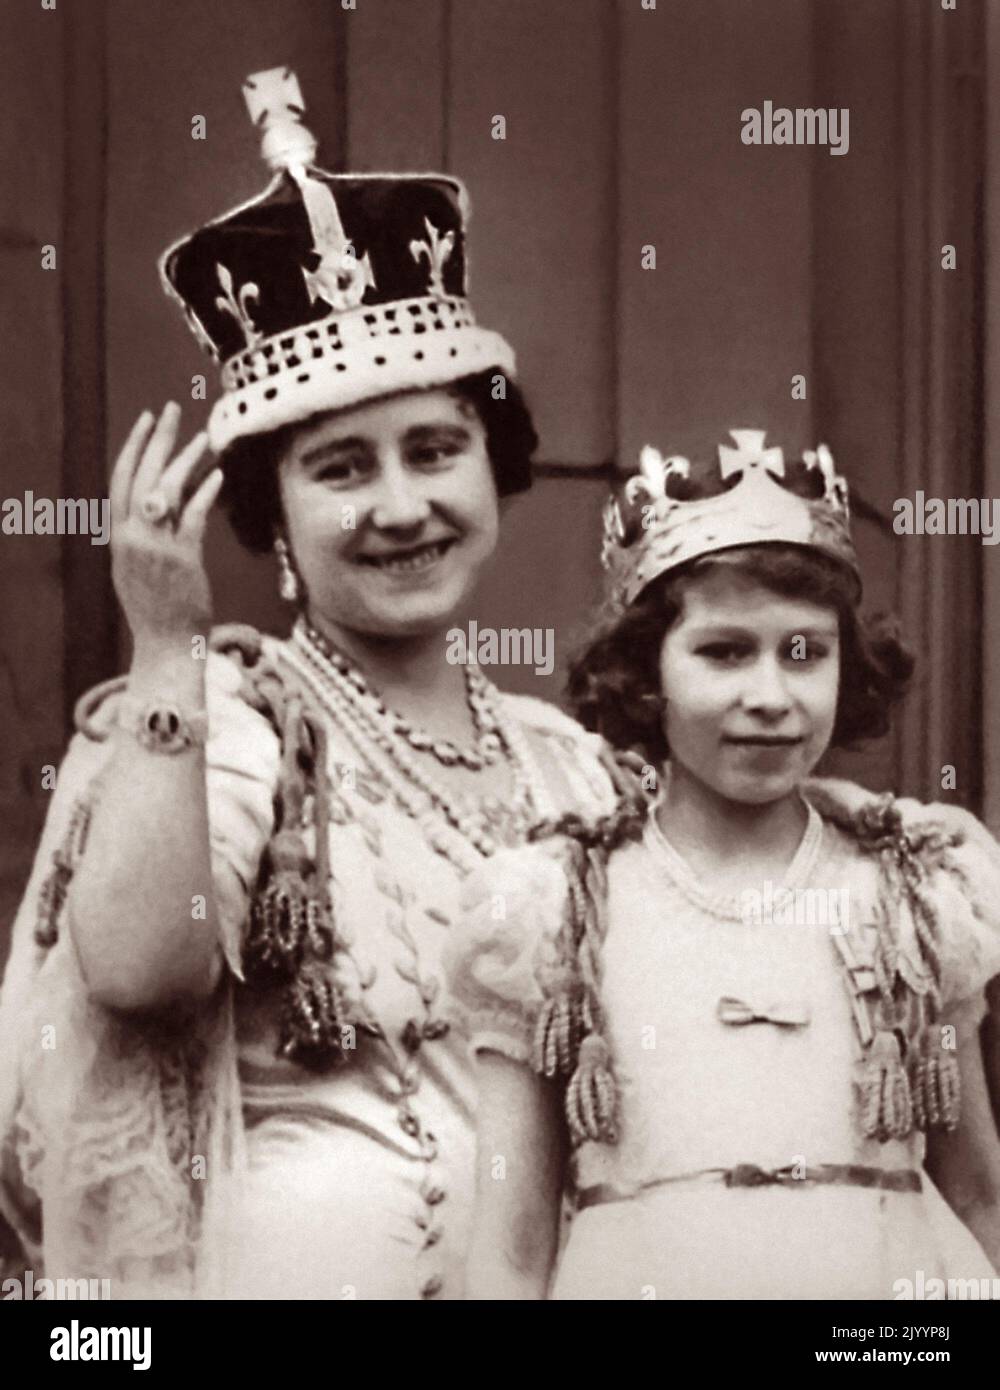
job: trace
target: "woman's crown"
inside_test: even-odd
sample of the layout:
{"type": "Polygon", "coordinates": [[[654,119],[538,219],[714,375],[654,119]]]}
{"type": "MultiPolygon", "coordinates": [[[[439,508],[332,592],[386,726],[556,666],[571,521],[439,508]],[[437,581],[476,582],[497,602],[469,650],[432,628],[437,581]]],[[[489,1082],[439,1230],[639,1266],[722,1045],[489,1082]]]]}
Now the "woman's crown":
{"type": "Polygon", "coordinates": [[[731,430],[735,446],[719,445],[717,470],[708,466],[697,467],[698,479],[693,479],[691,461],[681,456],[664,457],[652,446],[642,448],[638,472],[628,479],[620,495],[612,497],[605,508],[602,558],[614,597],[628,605],[653,579],[707,554],[742,546],[779,543],[811,547],[847,566],[861,586],[857,560],[850,536],[848,490],[825,444],[804,453],[799,468],[806,476],[805,495],[790,489],[782,448],[765,446],[765,430],[731,430]],[[711,495],[697,495],[704,481],[711,495]]]}
{"type": "Polygon", "coordinates": [[[222,392],[208,419],[209,444],[218,453],[237,440],[398,392],[442,386],[491,369],[509,378],[515,371],[514,353],[500,335],[478,325],[467,295],[465,239],[469,205],[463,185],[449,174],[331,173],[315,165],[317,142],[303,123],[304,102],[294,73],[284,67],[252,74],[243,92],[273,178],[261,194],[173,243],[160,260],[161,277],[168,294],[179,303],[199,343],[222,365],[222,392]]]}

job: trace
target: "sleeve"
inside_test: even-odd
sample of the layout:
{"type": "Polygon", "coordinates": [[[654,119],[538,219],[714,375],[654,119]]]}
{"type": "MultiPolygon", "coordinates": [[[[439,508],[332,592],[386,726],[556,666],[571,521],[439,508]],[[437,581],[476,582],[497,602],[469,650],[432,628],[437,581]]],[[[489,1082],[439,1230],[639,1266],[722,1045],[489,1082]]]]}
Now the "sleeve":
{"type": "MultiPolygon", "coordinates": [[[[0,1004],[0,1207],[37,1269],[49,1277],[108,1277],[116,1297],[191,1296],[195,1280],[211,1279],[228,1246],[239,1173],[245,1160],[230,978],[180,1031],[166,1020],[117,1013],[90,1000],[66,920],[66,893],[48,891],[79,801],[100,792],[100,774],[112,745],[99,739],[115,715],[110,698],[92,719],[93,739],[76,735],[62,764],[29,884],[17,915],[0,1004]],[[40,917],[53,928],[47,950],[34,939],[40,917]]],[[[238,937],[271,821],[272,790],[277,774],[277,739],[266,720],[239,697],[240,671],[228,658],[208,655],[208,797],[213,872],[226,957],[238,964],[238,937]]]]}
{"type": "Polygon", "coordinates": [[[934,826],[940,826],[954,841],[932,879],[935,905],[940,925],[942,1000],[945,1009],[952,1010],[982,994],[988,982],[1000,973],[1000,845],[976,817],[962,808],[941,804],[921,806],[916,802],[900,802],[905,822],[934,826]]]}
{"type": "Polygon", "coordinates": [[[554,841],[499,852],[464,883],[460,924],[446,946],[444,965],[450,991],[475,1051],[496,1051],[518,1062],[530,1062],[538,1013],[560,979],[563,969],[559,940],[570,889],[554,841]]]}
{"type": "Polygon", "coordinates": [[[86,798],[95,785],[106,756],[106,746],[76,734],[72,738],[60,767],[28,881],[12,926],[10,950],[0,989],[0,1133],[5,1127],[16,1101],[16,1067],[14,1063],[20,1031],[19,1022],[29,1005],[37,973],[46,956],[36,937],[44,885],[50,878],[54,860],[69,830],[75,807],[86,798]]]}
{"type": "Polygon", "coordinates": [[[209,735],[206,751],[206,777],[214,892],[219,919],[221,944],[231,971],[242,980],[240,958],[243,932],[261,858],[274,827],[274,792],[278,783],[281,755],[279,740],[268,720],[240,696],[241,674],[238,667],[224,655],[208,653],[207,688],[209,735]]]}

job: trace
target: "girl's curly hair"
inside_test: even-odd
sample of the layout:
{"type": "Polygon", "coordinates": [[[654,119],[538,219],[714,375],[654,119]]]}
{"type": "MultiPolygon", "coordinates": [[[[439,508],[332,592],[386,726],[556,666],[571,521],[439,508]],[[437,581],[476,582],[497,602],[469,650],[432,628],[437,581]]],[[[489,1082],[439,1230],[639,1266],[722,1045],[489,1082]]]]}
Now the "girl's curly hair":
{"type": "Polygon", "coordinates": [[[831,748],[850,748],[861,740],[883,736],[889,730],[891,709],[904,696],[914,669],[914,657],[900,641],[895,620],[882,614],[862,619],[857,610],[855,580],[842,565],[804,546],[774,544],[747,546],[700,558],[651,582],[630,606],[605,609],[570,665],[567,688],[574,714],[584,726],[601,734],[613,747],[637,752],[648,762],[659,765],[669,754],[662,723],[659,664],[663,638],[682,612],[685,586],[722,564],[783,597],[801,599],[837,610],[840,630],[840,685],[831,748]]]}
{"type": "MultiPolygon", "coordinates": [[[[283,520],[277,467],[297,431],[311,425],[333,412],[321,411],[306,419],[236,440],[223,453],[218,461],[224,476],[219,500],[240,543],[253,553],[262,554],[271,550],[283,520]]],[[[539,441],[525,398],[516,383],[507,380],[503,399],[493,397],[495,371],[487,370],[449,382],[446,388],[475,409],[484,429],[497,492],[500,497],[527,490],[531,485],[531,457],[539,441]]]]}

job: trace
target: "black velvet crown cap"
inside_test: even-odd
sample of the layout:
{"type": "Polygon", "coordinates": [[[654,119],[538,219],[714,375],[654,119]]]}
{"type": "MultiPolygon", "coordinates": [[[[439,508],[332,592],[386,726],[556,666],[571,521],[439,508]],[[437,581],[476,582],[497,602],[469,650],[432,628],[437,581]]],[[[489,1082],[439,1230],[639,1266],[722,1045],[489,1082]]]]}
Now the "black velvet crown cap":
{"type": "Polygon", "coordinates": [[[300,121],[303,110],[296,79],[286,68],[249,77],[244,89],[250,111],[264,135],[263,155],[277,172],[264,193],[170,246],[159,262],[164,289],[180,303],[197,340],[222,366],[223,393],[209,417],[209,443],[218,452],[238,438],[403,390],[433,387],[488,368],[509,376],[516,370],[513,352],[500,335],[478,327],[466,296],[465,228],[468,202],[461,182],[443,174],[330,174],[314,165],[316,143],[300,121]]]}

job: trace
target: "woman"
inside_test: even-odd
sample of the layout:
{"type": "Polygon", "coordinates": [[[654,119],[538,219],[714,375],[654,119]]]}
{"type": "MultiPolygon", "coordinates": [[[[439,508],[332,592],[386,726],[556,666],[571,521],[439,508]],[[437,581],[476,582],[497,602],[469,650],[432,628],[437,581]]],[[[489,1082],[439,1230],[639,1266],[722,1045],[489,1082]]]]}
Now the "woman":
{"type": "Polygon", "coordinates": [[[295,82],[281,69],[247,83],[276,177],[264,195],[168,251],[162,273],[202,342],[227,365],[208,429],[175,455],[179,409],[139,418],[117,462],[111,485],[115,585],[134,639],[129,676],[84,701],[16,931],[2,1014],[7,1083],[3,1181],[7,1210],[34,1263],[50,1276],[111,1278],[115,1295],[329,1298],[461,1297],[471,1198],[474,1090],[466,1038],[453,1024],[438,968],[463,876],[541,817],[610,800],[597,740],[542,702],[500,695],[476,669],[447,663],[447,637],[497,539],[498,497],[525,487],[534,435],[503,339],[476,326],[464,294],[462,188],[444,177],[331,176],[316,168],[295,82]],[[206,642],[212,612],[202,553],[205,519],[220,490],[239,537],[254,550],[277,549],[283,594],[300,614],[288,641],[230,629],[206,642]],[[207,475],[201,461],[207,441],[221,459],[207,475]]]}
{"type": "Polygon", "coordinates": [[[925,806],[811,776],[826,749],[884,733],[913,664],[887,626],[859,619],[860,575],[848,531],[846,489],[824,448],[791,465],[756,432],[740,431],[715,468],[646,452],[640,473],[609,513],[605,557],[614,581],[611,611],[574,668],[570,683],[583,721],[663,769],[655,809],[628,804],[594,823],[558,822],[562,836],[496,857],[468,887],[470,919],[449,945],[449,972],[481,1053],[479,1200],[469,1278],[473,1296],[585,1298],[892,1298],[919,1282],[943,1297],[948,1278],[989,1278],[1000,1265],[1000,1157],[979,1051],[984,985],[1000,966],[1000,848],[971,814],[951,806],[925,806]],[[577,1207],[553,1286],[560,1196],[566,1189],[577,1207]],[[508,905],[502,938],[488,909],[501,893],[508,905]],[[491,1155],[505,1155],[506,1182],[491,1181],[491,1155]]]}

